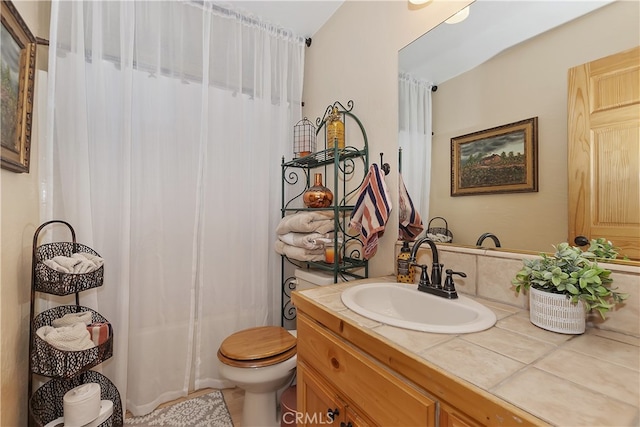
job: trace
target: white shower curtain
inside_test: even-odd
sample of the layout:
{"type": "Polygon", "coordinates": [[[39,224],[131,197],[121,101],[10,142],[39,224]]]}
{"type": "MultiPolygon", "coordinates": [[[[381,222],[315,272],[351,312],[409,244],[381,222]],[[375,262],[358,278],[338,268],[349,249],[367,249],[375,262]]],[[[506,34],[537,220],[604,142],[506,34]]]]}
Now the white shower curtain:
{"type": "Polygon", "coordinates": [[[280,157],[292,155],[291,132],[300,117],[305,40],[286,31],[205,2],[161,1],[53,1],[52,6],[47,142],[40,152],[42,220],[63,219],[74,225],[78,241],[95,249],[105,260],[105,283],[100,289],[81,294],[81,304],[95,308],[114,325],[114,356],[100,367],[119,389],[124,406],[135,415],[148,413],[161,403],[200,388],[228,386],[218,373],[216,351],[221,341],[237,329],[280,322],[279,258],[270,245],[280,216],[280,157]]]}
{"type": "Polygon", "coordinates": [[[422,217],[426,230],[428,221],[429,209],[432,134],[431,83],[419,80],[403,72],[399,77],[399,145],[402,150],[401,172],[405,185],[414,205],[422,217]]]}

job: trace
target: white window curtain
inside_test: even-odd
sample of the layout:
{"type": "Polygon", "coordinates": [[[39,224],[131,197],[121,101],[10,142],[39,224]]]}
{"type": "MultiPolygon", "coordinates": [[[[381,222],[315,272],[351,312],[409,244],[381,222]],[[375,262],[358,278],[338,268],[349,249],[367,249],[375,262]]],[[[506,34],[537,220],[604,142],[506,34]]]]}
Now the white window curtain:
{"type": "Polygon", "coordinates": [[[401,171],[405,185],[414,205],[422,217],[426,229],[428,223],[431,170],[432,122],[432,101],[431,97],[433,84],[417,79],[403,72],[399,77],[399,146],[402,150],[401,171]]]}
{"type": "Polygon", "coordinates": [[[279,257],[272,248],[275,228],[280,218],[280,157],[292,155],[292,126],[300,119],[305,39],[207,2],[149,1],[56,1],[52,2],[49,69],[49,122],[46,146],[40,151],[42,220],[62,219],[74,225],[78,241],[95,249],[105,260],[105,285],[80,296],[81,304],[95,308],[114,325],[114,356],[100,367],[119,389],[124,406],[135,415],[147,414],[160,403],[185,395],[193,389],[230,386],[218,375],[216,351],[223,339],[240,328],[280,323],[279,257]]]}

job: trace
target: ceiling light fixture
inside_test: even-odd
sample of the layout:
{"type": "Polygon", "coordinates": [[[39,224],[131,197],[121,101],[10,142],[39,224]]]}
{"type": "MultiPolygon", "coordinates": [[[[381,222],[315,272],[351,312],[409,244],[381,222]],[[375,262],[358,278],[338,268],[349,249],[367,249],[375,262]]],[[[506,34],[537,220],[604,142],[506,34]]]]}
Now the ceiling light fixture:
{"type": "Polygon", "coordinates": [[[454,24],[459,23],[463,21],[469,16],[469,11],[470,13],[469,5],[461,10],[445,21],[445,23],[450,24],[454,24]]]}
{"type": "Polygon", "coordinates": [[[426,3],[432,0],[409,0],[409,3],[415,5],[421,5],[426,3]]]}

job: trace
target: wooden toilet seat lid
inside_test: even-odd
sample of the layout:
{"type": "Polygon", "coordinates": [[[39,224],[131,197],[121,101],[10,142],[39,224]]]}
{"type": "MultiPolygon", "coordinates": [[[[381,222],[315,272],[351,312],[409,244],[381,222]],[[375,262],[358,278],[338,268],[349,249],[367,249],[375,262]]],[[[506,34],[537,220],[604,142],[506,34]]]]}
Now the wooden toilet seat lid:
{"type": "Polygon", "coordinates": [[[218,352],[218,356],[221,361],[232,366],[265,366],[278,363],[291,357],[296,353],[296,338],[282,327],[274,326],[263,326],[243,330],[233,334],[226,338],[221,344],[218,352]]]}

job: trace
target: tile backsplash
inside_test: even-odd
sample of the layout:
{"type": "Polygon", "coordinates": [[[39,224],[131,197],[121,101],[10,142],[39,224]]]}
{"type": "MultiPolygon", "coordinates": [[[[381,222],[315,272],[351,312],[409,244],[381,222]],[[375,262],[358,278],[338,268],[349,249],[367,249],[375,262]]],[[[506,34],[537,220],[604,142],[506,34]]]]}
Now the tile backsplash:
{"type": "MultiPolygon", "coordinates": [[[[440,263],[445,264],[444,269],[450,269],[463,272],[467,275],[466,279],[454,276],[457,290],[462,293],[477,296],[508,305],[528,310],[528,295],[516,293],[511,281],[517,272],[522,268],[522,258],[533,258],[537,255],[442,245],[438,245],[439,259],[440,263]]],[[[601,265],[612,271],[613,285],[620,292],[630,294],[624,304],[607,313],[607,319],[603,321],[597,313],[589,317],[589,326],[600,329],[613,331],[636,336],[640,336],[640,267],[634,266],[601,263],[601,265]]],[[[419,264],[427,264],[431,269],[431,251],[425,244],[418,252],[417,260],[419,264]]]]}

